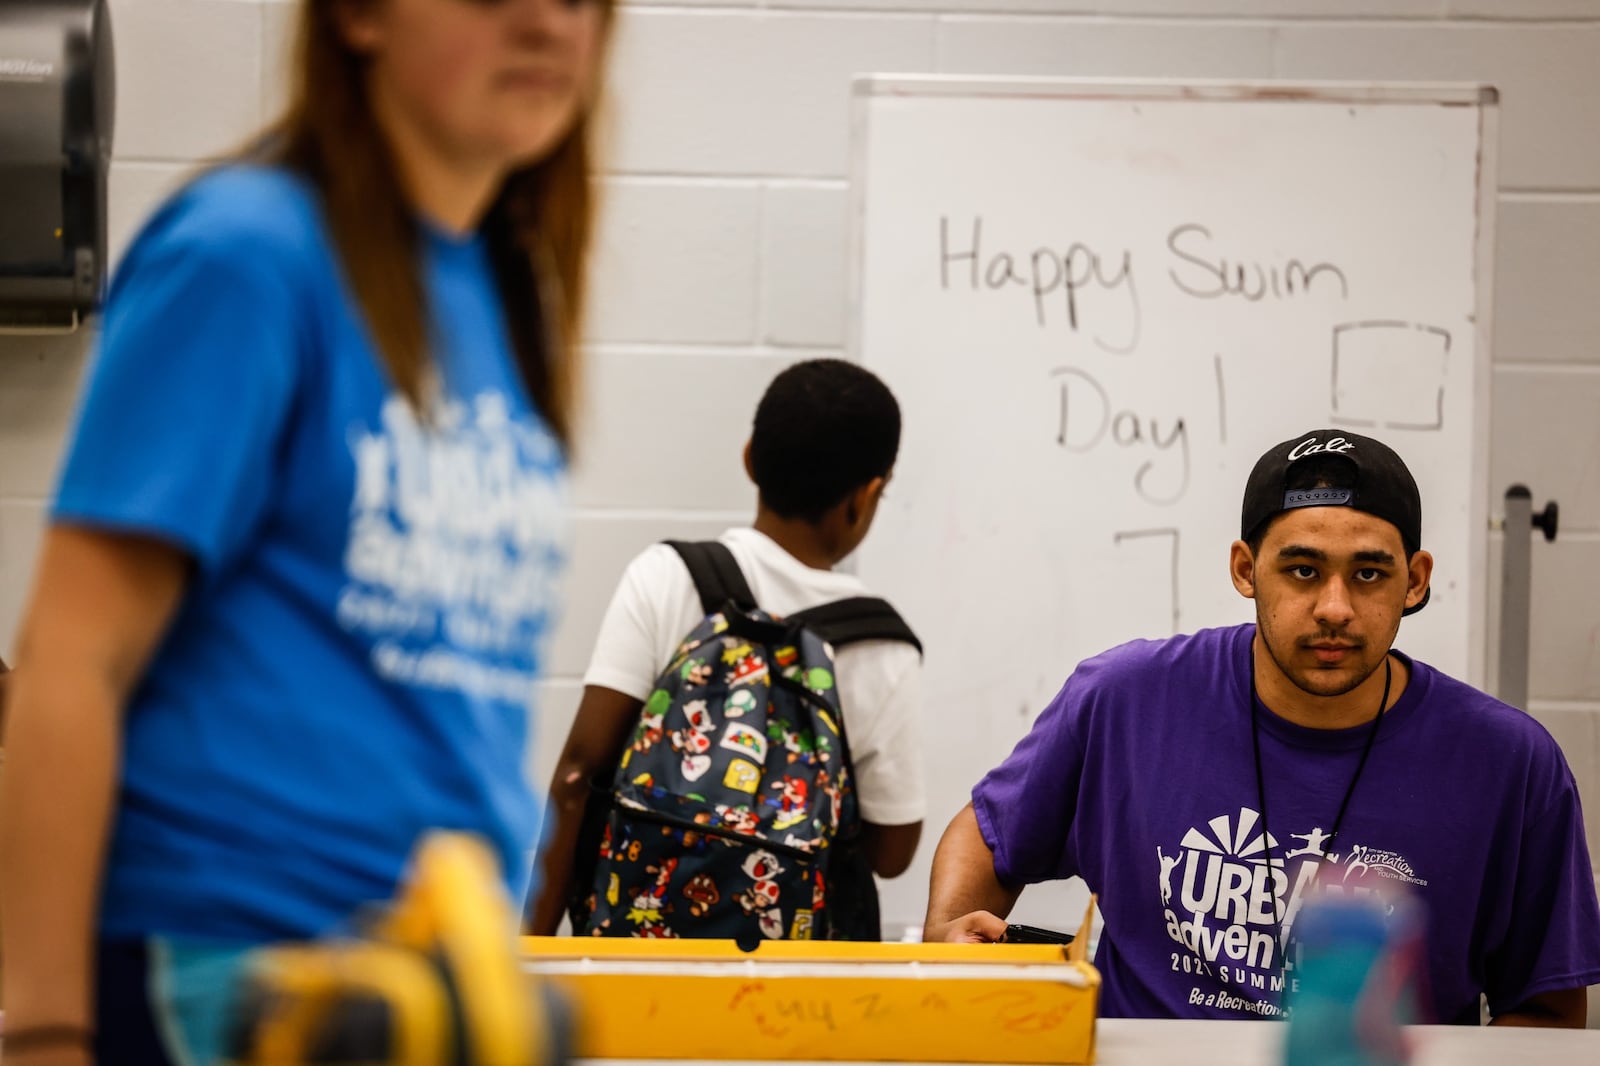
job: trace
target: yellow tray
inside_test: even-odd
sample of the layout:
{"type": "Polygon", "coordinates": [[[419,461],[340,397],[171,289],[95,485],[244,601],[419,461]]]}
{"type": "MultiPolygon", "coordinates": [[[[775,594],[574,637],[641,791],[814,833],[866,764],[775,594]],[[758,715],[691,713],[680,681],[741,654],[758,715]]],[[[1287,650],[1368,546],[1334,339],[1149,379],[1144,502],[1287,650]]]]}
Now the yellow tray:
{"type": "Polygon", "coordinates": [[[769,941],[747,954],[730,941],[567,938],[523,938],[524,968],[563,990],[574,1003],[579,1019],[576,1053],[581,1057],[632,1059],[849,1060],[1037,1063],[1092,1063],[1100,974],[1085,960],[1088,918],[1073,946],[769,941]]]}

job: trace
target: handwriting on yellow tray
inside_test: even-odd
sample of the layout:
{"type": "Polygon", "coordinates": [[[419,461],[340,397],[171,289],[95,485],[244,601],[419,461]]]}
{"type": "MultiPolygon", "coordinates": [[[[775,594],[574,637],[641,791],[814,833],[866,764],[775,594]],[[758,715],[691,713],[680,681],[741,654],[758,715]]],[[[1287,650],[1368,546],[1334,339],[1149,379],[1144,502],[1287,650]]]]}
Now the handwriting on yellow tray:
{"type": "Polygon", "coordinates": [[[956,1012],[990,1018],[999,1029],[1016,1034],[1046,1033],[1065,1025],[1075,1006],[1047,993],[1047,988],[1008,988],[953,995],[930,991],[902,996],[868,993],[844,997],[801,996],[761,980],[742,983],[727,1001],[728,1013],[747,1017],[764,1037],[782,1038],[796,1032],[836,1032],[864,1025],[909,1021],[956,1012]]]}

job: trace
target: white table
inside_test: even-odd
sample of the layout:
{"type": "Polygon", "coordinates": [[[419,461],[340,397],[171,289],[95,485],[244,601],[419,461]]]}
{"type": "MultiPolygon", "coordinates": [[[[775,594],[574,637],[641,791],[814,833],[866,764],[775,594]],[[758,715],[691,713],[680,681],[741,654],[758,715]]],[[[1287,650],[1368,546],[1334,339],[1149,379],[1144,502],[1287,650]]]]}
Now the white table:
{"type": "MultiPolygon", "coordinates": [[[[1154,1021],[1107,1019],[1099,1022],[1097,1066],[1141,1066],[1158,1063],[1182,1063],[1187,1066],[1271,1066],[1281,1062],[1285,1027],[1279,1023],[1246,1021],[1154,1021]]],[[[1600,1066],[1600,1030],[1560,1030],[1502,1027],[1414,1026],[1408,1030],[1414,1039],[1413,1066],[1497,1066],[1504,1064],[1564,1064],[1600,1066]]]]}
{"type": "MultiPolygon", "coordinates": [[[[1110,1019],[1099,1021],[1096,1066],[1280,1066],[1282,1059],[1283,1024],[1266,1021],[1187,1021],[1110,1019]]],[[[1600,1030],[1564,1030],[1489,1027],[1410,1026],[1415,1048],[1412,1066],[1600,1066],[1600,1030]]],[[[592,1066],[662,1066],[666,1060],[588,1060],[592,1066]]],[[[724,1062],[714,1066],[756,1066],[750,1063],[724,1062]]],[[[817,1066],[811,1063],[793,1063],[786,1066],[817,1066]]]]}

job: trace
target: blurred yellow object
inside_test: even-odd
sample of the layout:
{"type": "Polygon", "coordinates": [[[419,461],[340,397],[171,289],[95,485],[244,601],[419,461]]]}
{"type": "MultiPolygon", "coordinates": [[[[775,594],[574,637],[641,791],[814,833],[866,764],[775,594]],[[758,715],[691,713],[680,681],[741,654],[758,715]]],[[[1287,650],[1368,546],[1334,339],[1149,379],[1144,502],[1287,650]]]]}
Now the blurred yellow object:
{"type": "Polygon", "coordinates": [[[559,987],[579,1010],[574,1052],[582,1058],[1088,1063],[1094,1060],[1095,1026],[1100,976],[1086,958],[1090,919],[1088,915],[1073,945],[923,944],[769,941],[746,954],[731,941],[588,938],[524,938],[524,967],[530,977],[559,987]]]}
{"type": "Polygon", "coordinates": [[[268,947],[255,953],[248,966],[245,991],[231,1035],[229,1062],[239,1066],[330,1066],[347,1063],[482,1066],[545,1066],[566,1059],[565,1014],[540,986],[529,987],[516,959],[516,916],[504,894],[493,854],[477,838],[441,832],[425,839],[416,853],[410,878],[400,898],[366,928],[364,938],[268,947]]]}

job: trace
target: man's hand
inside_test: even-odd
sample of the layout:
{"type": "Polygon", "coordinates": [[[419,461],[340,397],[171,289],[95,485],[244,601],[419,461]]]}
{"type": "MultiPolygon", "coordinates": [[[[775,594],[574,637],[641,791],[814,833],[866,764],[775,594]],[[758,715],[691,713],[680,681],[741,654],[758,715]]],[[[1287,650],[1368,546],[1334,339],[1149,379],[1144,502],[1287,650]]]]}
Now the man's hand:
{"type": "Polygon", "coordinates": [[[1006,932],[1007,922],[988,911],[979,910],[965,914],[941,926],[925,928],[923,936],[925,942],[970,943],[993,943],[1002,940],[1006,932]]]}

